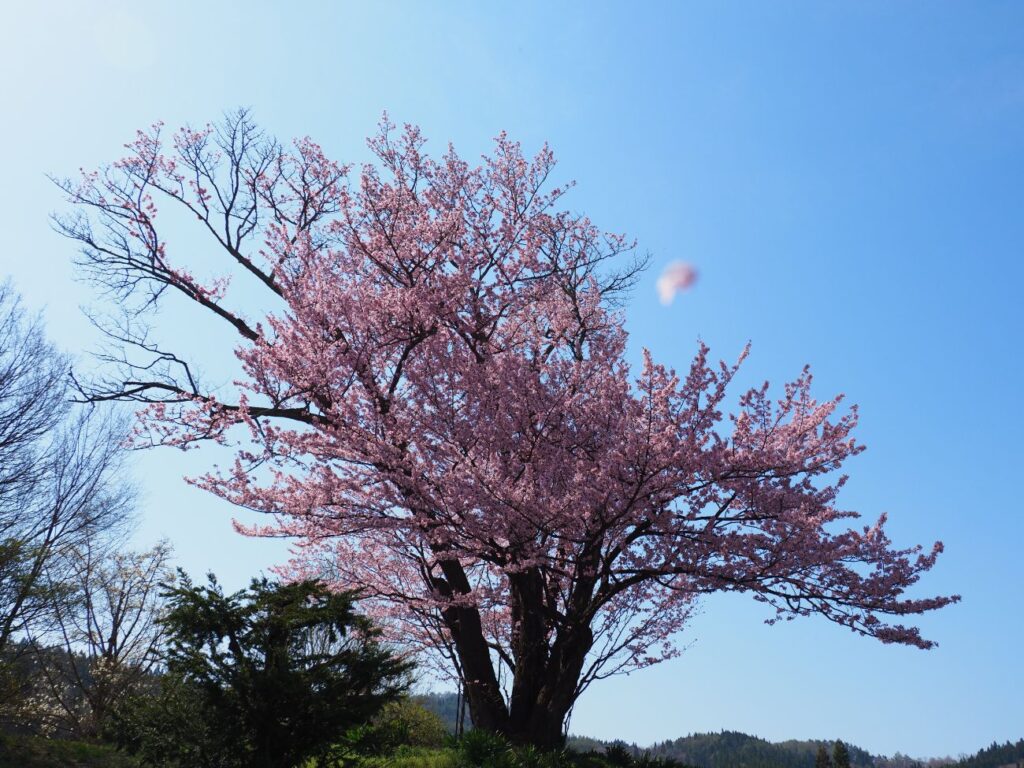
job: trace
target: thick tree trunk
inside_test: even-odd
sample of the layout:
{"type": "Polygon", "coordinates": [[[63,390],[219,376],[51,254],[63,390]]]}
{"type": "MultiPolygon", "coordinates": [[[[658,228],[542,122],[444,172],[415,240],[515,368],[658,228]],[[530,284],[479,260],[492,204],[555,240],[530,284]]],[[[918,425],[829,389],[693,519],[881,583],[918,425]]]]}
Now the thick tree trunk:
{"type": "Polygon", "coordinates": [[[536,691],[526,716],[511,719],[516,727],[508,734],[514,742],[531,744],[545,748],[556,748],[564,745],[564,730],[566,718],[576,699],[578,685],[587,654],[592,647],[593,637],[589,626],[583,626],[559,635],[551,647],[545,664],[532,673],[541,684],[530,688],[536,691]]]}
{"type": "Polygon", "coordinates": [[[544,583],[541,575],[535,570],[529,570],[510,577],[510,593],[512,633],[512,651],[515,661],[515,671],[509,703],[509,734],[522,734],[530,731],[538,709],[538,699],[546,683],[549,652],[546,624],[542,615],[544,583]]]}
{"type": "MultiPolygon", "coordinates": [[[[474,727],[489,731],[503,734],[508,732],[508,712],[490,658],[490,650],[485,639],[479,612],[473,607],[453,606],[442,611],[442,616],[451,635],[461,664],[464,677],[465,693],[474,727]]],[[[460,564],[456,561],[442,561],[440,565],[445,578],[444,588],[456,595],[464,595],[470,593],[470,585],[460,564]]]]}
{"type": "MultiPolygon", "coordinates": [[[[516,744],[529,744],[543,748],[563,747],[565,720],[576,698],[577,688],[586,658],[593,644],[593,636],[588,623],[581,620],[575,625],[564,619],[553,638],[544,619],[545,597],[543,576],[537,571],[525,571],[511,578],[512,648],[515,664],[509,701],[507,707],[498,683],[479,613],[475,608],[460,606],[448,607],[441,613],[454,642],[465,679],[466,697],[474,727],[503,735],[516,744]]],[[[438,587],[451,590],[452,594],[469,594],[470,585],[460,565],[453,561],[443,561],[441,566],[445,579],[438,587]]]]}

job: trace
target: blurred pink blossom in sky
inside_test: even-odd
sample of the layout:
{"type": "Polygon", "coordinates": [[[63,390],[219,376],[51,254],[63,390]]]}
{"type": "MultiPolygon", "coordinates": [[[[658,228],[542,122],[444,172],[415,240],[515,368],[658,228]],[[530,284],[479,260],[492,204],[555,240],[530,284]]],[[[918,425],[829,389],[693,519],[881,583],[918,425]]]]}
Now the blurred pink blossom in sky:
{"type": "Polygon", "coordinates": [[[674,261],[667,265],[657,281],[657,289],[661,303],[665,305],[671,304],[677,292],[684,291],[693,285],[697,278],[697,271],[690,265],[681,261],[674,261]]]}

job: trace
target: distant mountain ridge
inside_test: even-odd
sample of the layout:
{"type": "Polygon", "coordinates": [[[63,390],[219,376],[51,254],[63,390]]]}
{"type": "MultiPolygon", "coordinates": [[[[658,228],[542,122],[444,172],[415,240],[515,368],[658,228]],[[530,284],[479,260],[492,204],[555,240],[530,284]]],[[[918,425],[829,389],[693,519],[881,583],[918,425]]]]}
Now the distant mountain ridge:
{"type": "MultiPolygon", "coordinates": [[[[757,737],[734,731],[723,731],[718,733],[694,734],[641,748],[631,745],[632,750],[670,758],[698,768],[814,768],[816,755],[820,745],[824,745],[831,755],[834,741],[810,740],[804,741],[792,740],[776,743],[757,737]]],[[[863,749],[847,743],[852,768],[878,768],[875,757],[863,749]]],[[[570,737],[569,747],[581,750],[600,749],[610,743],[583,737],[570,737]]]]}
{"type": "MultiPolygon", "coordinates": [[[[723,731],[718,733],[695,734],[654,744],[649,747],[640,747],[615,740],[604,740],[581,736],[570,736],[568,742],[570,748],[582,751],[602,749],[617,742],[636,752],[649,752],[654,755],[669,757],[699,768],[814,768],[818,746],[824,744],[831,754],[833,741],[813,740],[791,740],[775,742],[735,731],[723,731]]],[[[853,768],[973,768],[1024,768],[1024,738],[1016,742],[994,743],[972,755],[957,760],[949,757],[918,760],[898,753],[892,757],[875,755],[847,742],[853,768]]],[[[431,693],[414,697],[426,707],[441,716],[450,730],[454,732],[458,707],[457,695],[453,693],[431,693]]],[[[465,721],[467,729],[471,721],[466,714],[465,721]]]]}
{"type": "MultiPolygon", "coordinates": [[[[656,756],[669,757],[697,768],[814,768],[818,747],[823,744],[831,754],[834,741],[816,740],[789,740],[781,742],[770,742],[761,738],[734,731],[724,731],[717,733],[695,734],[642,747],[625,745],[637,753],[646,752],[656,756]]],[[[891,757],[872,754],[846,741],[852,768],[1024,768],[1024,738],[1014,743],[994,744],[960,760],[948,757],[919,760],[898,753],[891,757]]],[[[617,742],[570,735],[569,747],[583,751],[602,748],[617,742]]]]}

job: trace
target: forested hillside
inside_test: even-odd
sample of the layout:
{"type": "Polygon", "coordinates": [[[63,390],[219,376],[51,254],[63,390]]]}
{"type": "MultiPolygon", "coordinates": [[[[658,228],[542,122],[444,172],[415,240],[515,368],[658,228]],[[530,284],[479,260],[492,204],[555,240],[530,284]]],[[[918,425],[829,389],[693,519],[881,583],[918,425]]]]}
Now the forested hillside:
{"type": "Polygon", "coordinates": [[[1007,765],[1016,768],[1024,768],[1024,737],[1015,743],[1009,741],[1001,745],[994,743],[989,747],[983,749],[974,755],[959,762],[957,767],[968,768],[1002,768],[1007,765]]]}
{"type": "MultiPolygon", "coordinates": [[[[613,744],[621,744],[636,753],[648,752],[653,755],[667,757],[701,768],[814,768],[818,747],[823,744],[831,754],[833,741],[791,740],[775,743],[739,732],[724,731],[717,733],[694,734],[654,744],[649,747],[623,744],[619,741],[583,736],[569,736],[569,746],[576,751],[602,750],[613,744]]],[[[1024,738],[1016,742],[996,743],[958,761],[952,758],[915,759],[898,753],[893,756],[874,755],[852,744],[847,744],[852,768],[937,768],[942,765],[957,768],[1024,768],[1024,738]]],[[[452,732],[456,729],[457,696],[451,693],[431,693],[416,698],[427,708],[438,713],[452,732]]],[[[465,728],[471,727],[467,714],[465,728]]]]}
{"type": "MultiPolygon", "coordinates": [[[[738,732],[724,731],[719,733],[695,734],[659,743],[644,749],[653,755],[667,757],[702,768],[814,768],[816,754],[820,745],[824,744],[827,750],[831,752],[833,741],[789,741],[776,743],[738,732]]],[[[874,756],[854,745],[848,745],[852,768],[875,768],[874,756]]],[[[600,748],[601,741],[573,736],[570,742],[574,748],[600,748]]]]}
{"type": "MultiPolygon", "coordinates": [[[[453,733],[457,730],[458,708],[458,696],[453,693],[427,693],[414,696],[415,700],[429,710],[435,713],[441,718],[449,732],[453,733]]],[[[471,726],[467,710],[464,714],[464,727],[468,730],[471,726]]]]}
{"type": "MultiPolygon", "coordinates": [[[[725,731],[720,733],[696,734],[656,744],[650,749],[653,754],[669,757],[704,768],[814,768],[816,752],[823,743],[831,753],[832,742],[791,740],[779,743],[772,743],[766,740],[738,732],[725,731]]],[[[871,768],[874,764],[872,755],[856,746],[848,745],[851,763],[856,768],[871,768]]]]}

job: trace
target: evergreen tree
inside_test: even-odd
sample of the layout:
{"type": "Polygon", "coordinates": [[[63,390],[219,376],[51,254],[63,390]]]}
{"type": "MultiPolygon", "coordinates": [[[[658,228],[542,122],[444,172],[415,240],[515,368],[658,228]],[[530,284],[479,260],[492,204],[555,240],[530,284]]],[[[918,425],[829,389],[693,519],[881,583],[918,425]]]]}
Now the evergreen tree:
{"type": "Polygon", "coordinates": [[[364,617],[355,612],[355,593],[330,591],[318,581],[283,583],[255,578],[247,590],[226,595],[211,574],[208,586],[194,585],[180,570],[178,583],[167,588],[168,610],[163,622],[169,636],[160,695],[123,710],[118,740],[148,763],[162,764],[170,759],[190,768],[292,768],[324,753],[352,727],[366,723],[407,688],[409,664],[377,641],[379,631],[364,617]]]}
{"type": "Polygon", "coordinates": [[[834,768],[850,768],[851,765],[849,752],[846,746],[841,740],[837,740],[834,745],[832,761],[834,768]]]}
{"type": "Polygon", "coordinates": [[[818,748],[815,760],[815,768],[832,768],[832,762],[828,753],[828,751],[824,743],[823,743],[818,746],[818,748]]]}

